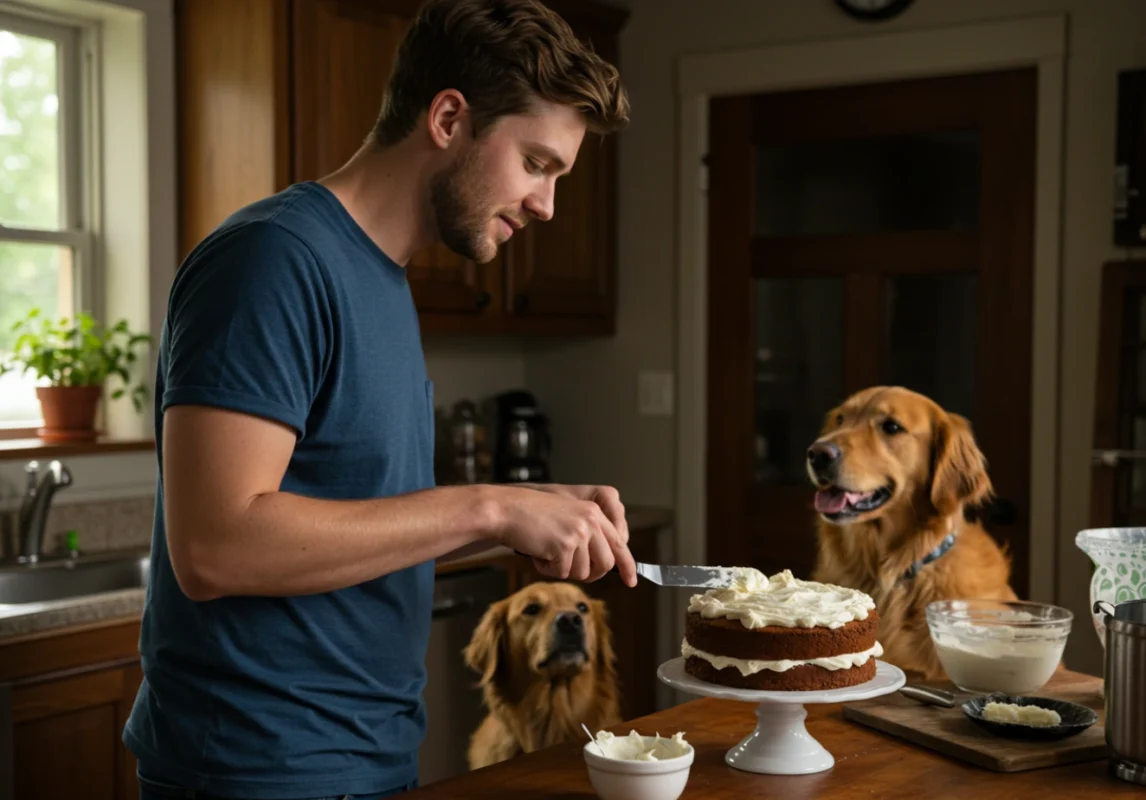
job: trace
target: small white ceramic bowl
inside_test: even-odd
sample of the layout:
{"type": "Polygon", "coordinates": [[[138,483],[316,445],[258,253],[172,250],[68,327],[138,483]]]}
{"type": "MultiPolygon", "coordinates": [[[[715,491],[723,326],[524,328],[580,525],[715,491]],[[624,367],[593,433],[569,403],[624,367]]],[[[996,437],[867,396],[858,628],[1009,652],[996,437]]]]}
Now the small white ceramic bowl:
{"type": "MultiPolygon", "coordinates": [[[[690,744],[686,753],[678,757],[655,761],[618,760],[599,755],[595,743],[585,743],[584,754],[590,781],[601,800],[677,800],[683,792],[688,780],[695,753],[690,744]]],[[[654,736],[643,737],[651,744],[656,740],[654,736]]]]}

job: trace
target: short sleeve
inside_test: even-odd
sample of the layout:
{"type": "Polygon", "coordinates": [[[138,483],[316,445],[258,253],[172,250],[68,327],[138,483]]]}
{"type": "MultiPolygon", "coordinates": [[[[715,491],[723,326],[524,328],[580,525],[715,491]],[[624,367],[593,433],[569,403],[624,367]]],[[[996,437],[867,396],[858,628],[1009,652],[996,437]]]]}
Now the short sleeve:
{"type": "Polygon", "coordinates": [[[328,294],[321,267],[308,247],[290,232],[270,222],[248,223],[204,245],[181,269],[173,288],[168,309],[166,358],[162,410],[181,404],[210,405],[272,419],[294,428],[298,436],[304,435],[310,408],[322,382],[329,359],[331,320],[328,294]]]}

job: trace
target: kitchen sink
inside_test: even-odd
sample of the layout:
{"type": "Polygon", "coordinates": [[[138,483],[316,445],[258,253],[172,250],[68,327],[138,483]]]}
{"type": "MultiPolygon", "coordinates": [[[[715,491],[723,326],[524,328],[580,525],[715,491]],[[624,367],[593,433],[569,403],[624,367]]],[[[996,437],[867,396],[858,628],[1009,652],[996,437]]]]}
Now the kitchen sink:
{"type": "Polygon", "coordinates": [[[137,553],[121,554],[115,555],[83,556],[72,559],[46,560],[31,566],[17,565],[0,567],[0,605],[24,605],[57,601],[128,589],[146,588],[148,578],[149,555],[137,553]]]}

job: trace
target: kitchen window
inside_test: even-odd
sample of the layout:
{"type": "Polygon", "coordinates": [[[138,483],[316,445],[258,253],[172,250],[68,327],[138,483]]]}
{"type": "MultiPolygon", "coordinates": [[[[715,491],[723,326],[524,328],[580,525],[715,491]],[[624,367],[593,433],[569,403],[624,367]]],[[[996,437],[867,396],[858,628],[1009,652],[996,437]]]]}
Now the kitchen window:
{"type": "MultiPolygon", "coordinates": [[[[81,23],[55,17],[22,15],[0,10],[0,353],[10,353],[16,338],[11,326],[35,307],[46,315],[71,317],[78,309],[92,310],[97,302],[97,251],[92,223],[95,192],[96,163],[92,120],[96,113],[96,93],[90,90],[93,37],[81,23]]],[[[40,409],[35,393],[36,376],[10,373],[0,377],[0,436],[28,436],[40,423],[40,409]]]]}

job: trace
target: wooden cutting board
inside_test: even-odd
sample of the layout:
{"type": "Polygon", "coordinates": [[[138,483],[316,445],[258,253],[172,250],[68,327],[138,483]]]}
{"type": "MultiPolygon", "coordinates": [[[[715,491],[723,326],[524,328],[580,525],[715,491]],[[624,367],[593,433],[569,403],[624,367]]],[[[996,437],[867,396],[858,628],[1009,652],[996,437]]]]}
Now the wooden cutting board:
{"type": "MultiPolygon", "coordinates": [[[[1018,741],[993,735],[967,718],[959,705],[974,695],[957,692],[957,705],[949,709],[924,704],[896,693],[871,700],[847,704],[843,708],[844,718],[932,749],[945,755],[999,772],[1012,772],[1108,758],[1105,736],[1104,700],[1100,693],[1102,679],[1066,670],[1056,674],[1046,686],[1031,695],[1071,701],[1094,709],[1099,715],[1099,721],[1080,734],[1060,740],[1045,742],[1018,741]]],[[[928,684],[955,691],[951,683],[928,684]]]]}

